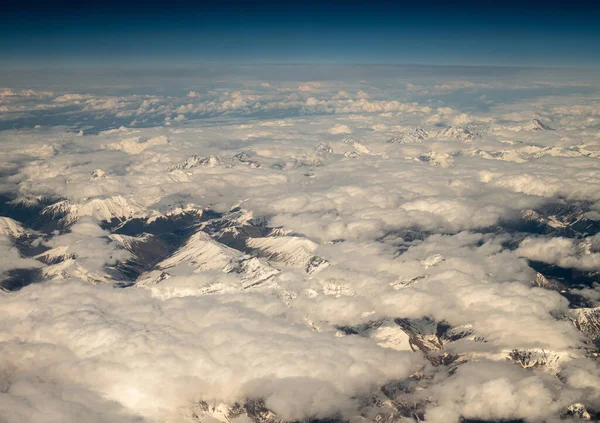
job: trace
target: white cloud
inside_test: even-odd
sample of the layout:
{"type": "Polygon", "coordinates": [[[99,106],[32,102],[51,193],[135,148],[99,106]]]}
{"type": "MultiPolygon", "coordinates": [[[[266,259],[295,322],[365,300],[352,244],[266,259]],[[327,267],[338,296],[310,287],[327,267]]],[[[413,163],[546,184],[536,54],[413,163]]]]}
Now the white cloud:
{"type": "Polygon", "coordinates": [[[153,146],[160,145],[168,144],[168,137],[164,136],[159,136],[146,141],[142,140],[138,137],[128,138],[124,139],[117,143],[108,144],[107,148],[114,150],[121,150],[129,154],[138,154],[149,148],[153,146]]]}
{"type": "MultiPolygon", "coordinates": [[[[29,382],[34,390],[41,390],[51,380],[57,391],[79,389],[98,399],[81,401],[81,411],[59,409],[65,421],[77,421],[79,414],[103,413],[107,399],[115,403],[109,409],[131,410],[150,419],[172,419],[193,401],[197,399],[235,401],[246,395],[262,395],[272,409],[288,420],[300,419],[308,415],[325,416],[349,402],[348,396],[390,379],[407,376],[414,356],[380,349],[361,339],[339,338],[317,333],[306,327],[288,324],[276,316],[284,310],[270,299],[263,305],[214,298],[190,297],[160,301],[141,290],[118,290],[74,282],[42,284],[36,289],[25,289],[4,301],[6,317],[0,337],[11,350],[2,362],[5,369],[12,368],[6,395],[16,402],[28,394],[17,387],[33,373],[38,377],[29,382]],[[18,354],[26,351],[30,359],[21,360],[18,354]],[[153,316],[158,310],[162,316],[158,319],[153,316]]],[[[44,406],[44,397],[30,397],[31,406],[44,406]]]]}
{"type": "MultiPolygon", "coordinates": [[[[3,125],[34,118],[49,110],[68,126],[0,131],[2,191],[30,204],[41,198],[59,202],[45,209],[44,217],[64,224],[60,234],[49,231],[33,245],[53,248],[45,253],[65,260],[47,265],[24,255],[32,238],[43,236],[31,227],[28,214],[4,223],[2,271],[38,267],[48,280],[13,293],[2,293],[0,421],[186,421],[201,400],[216,404],[263,398],[266,406],[287,421],[338,416],[349,421],[380,413],[381,408],[364,410],[366,396],[383,404],[410,403],[431,423],[476,419],[555,419],[574,401],[597,408],[597,366],[585,356],[592,343],[568,320],[573,305],[559,292],[538,287],[540,276],[527,264],[532,260],[580,271],[585,278],[600,268],[600,243],[595,231],[600,201],[598,114],[594,98],[582,95],[520,98],[520,85],[543,91],[548,86],[533,82],[457,81],[447,75],[429,84],[410,79],[321,82],[280,80],[264,75],[247,80],[222,78],[183,86],[174,92],[114,94],[115,90],[0,91],[3,125]],[[434,330],[429,339],[431,360],[444,352],[456,362],[431,367],[394,318],[445,324],[466,335],[450,342],[434,330]],[[136,255],[123,248],[123,241],[156,240],[140,256],[161,251],[161,269],[149,265],[135,282],[114,268],[136,255]],[[220,241],[258,256],[251,264],[269,271],[260,284],[249,287],[239,263],[249,257],[220,241]],[[552,361],[528,370],[506,358],[515,348],[552,361]],[[210,212],[192,222],[189,214],[202,215],[204,208],[223,213],[240,204],[245,213],[219,227],[210,212]],[[392,379],[403,386],[395,403],[382,396],[381,386],[392,379]],[[215,166],[192,165],[170,172],[170,168],[192,157],[211,157],[215,166]],[[534,130],[532,118],[552,123],[553,130],[534,130]],[[185,242],[199,240],[217,248],[192,249],[185,242]],[[111,284],[141,282],[135,288],[115,289],[111,284]],[[523,232],[536,225],[547,235],[535,236],[523,232]],[[485,95],[486,110],[473,107],[485,95]],[[182,226],[164,223],[167,215],[182,226]],[[511,101],[497,98],[499,88],[511,101]],[[306,267],[327,263],[313,272],[306,267]],[[343,334],[364,328],[360,335],[343,334]]],[[[598,299],[596,286],[569,291],[594,305],[598,299]]],[[[12,214],[15,202],[2,206],[12,214]]]]}
{"type": "Polygon", "coordinates": [[[329,133],[336,135],[341,134],[349,134],[353,133],[349,126],[342,124],[337,124],[329,130],[329,133]]]}
{"type": "Polygon", "coordinates": [[[311,92],[316,91],[324,87],[324,83],[320,82],[309,82],[301,84],[298,86],[298,90],[304,92],[311,92]]]}
{"type": "Polygon", "coordinates": [[[552,238],[528,238],[521,242],[517,251],[522,256],[534,261],[540,261],[545,263],[554,264],[567,268],[574,268],[584,270],[596,270],[600,269],[600,253],[597,252],[593,253],[583,250],[574,240],[561,237],[556,237],[552,238]]]}
{"type": "Polygon", "coordinates": [[[4,278],[10,270],[19,269],[34,269],[42,267],[41,263],[30,258],[25,258],[20,254],[18,250],[14,245],[10,238],[0,233],[0,277],[4,278]]]}
{"type": "Polygon", "coordinates": [[[555,382],[549,377],[542,377],[532,374],[527,374],[520,371],[514,366],[506,363],[497,363],[482,362],[478,363],[468,363],[458,368],[456,374],[435,388],[439,405],[429,410],[426,414],[427,423],[458,422],[460,416],[485,420],[499,420],[520,419],[535,420],[548,418],[570,405],[568,394],[562,394],[555,382]]]}

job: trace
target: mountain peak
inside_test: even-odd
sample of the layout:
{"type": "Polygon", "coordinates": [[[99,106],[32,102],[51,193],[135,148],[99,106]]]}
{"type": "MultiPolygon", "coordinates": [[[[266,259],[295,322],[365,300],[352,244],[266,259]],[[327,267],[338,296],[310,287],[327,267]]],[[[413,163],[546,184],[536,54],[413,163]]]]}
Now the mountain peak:
{"type": "Polygon", "coordinates": [[[22,236],[27,234],[27,232],[20,222],[17,221],[8,217],[4,217],[0,216],[0,235],[4,235],[10,238],[18,238],[22,236]]]}
{"type": "Polygon", "coordinates": [[[187,159],[172,166],[168,167],[167,171],[172,172],[178,170],[185,170],[193,168],[198,166],[215,167],[220,166],[221,162],[219,158],[213,155],[210,155],[207,157],[199,155],[190,155],[187,159]]]}
{"type": "Polygon", "coordinates": [[[555,130],[545,124],[541,121],[541,120],[533,118],[531,122],[528,129],[535,131],[542,130],[555,130]]]}

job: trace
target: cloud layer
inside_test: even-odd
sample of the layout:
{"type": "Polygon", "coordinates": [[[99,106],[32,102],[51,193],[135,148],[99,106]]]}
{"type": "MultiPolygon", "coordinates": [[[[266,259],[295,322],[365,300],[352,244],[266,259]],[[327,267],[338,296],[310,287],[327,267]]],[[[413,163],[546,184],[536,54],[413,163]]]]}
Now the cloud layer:
{"type": "Polygon", "coordinates": [[[402,77],[335,81],[234,79],[179,87],[169,94],[107,88],[78,92],[58,87],[40,90],[12,88],[0,91],[2,122],[22,128],[0,131],[1,159],[0,274],[3,280],[0,334],[0,419],[9,422],[222,422],[321,419],[403,422],[418,419],[433,423],[484,420],[559,421],[580,405],[591,414],[599,410],[597,343],[600,338],[600,238],[600,144],[596,86],[593,82],[542,81],[546,74],[511,81],[459,80],[452,75],[438,80],[402,77]],[[586,94],[561,95],[563,91],[584,89],[586,94]]]}

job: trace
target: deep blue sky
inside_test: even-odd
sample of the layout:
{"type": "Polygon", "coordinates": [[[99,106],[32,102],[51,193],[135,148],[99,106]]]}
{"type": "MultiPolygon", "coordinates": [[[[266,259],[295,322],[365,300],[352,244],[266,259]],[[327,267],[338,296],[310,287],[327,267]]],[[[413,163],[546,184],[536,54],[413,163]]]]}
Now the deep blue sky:
{"type": "Polygon", "coordinates": [[[65,64],[183,64],[207,62],[390,63],[591,67],[600,67],[600,2],[542,0],[452,1],[319,1],[258,2],[146,1],[25,1],[3,6],[0,16],[0,64],[6,66],[65,64]]]}

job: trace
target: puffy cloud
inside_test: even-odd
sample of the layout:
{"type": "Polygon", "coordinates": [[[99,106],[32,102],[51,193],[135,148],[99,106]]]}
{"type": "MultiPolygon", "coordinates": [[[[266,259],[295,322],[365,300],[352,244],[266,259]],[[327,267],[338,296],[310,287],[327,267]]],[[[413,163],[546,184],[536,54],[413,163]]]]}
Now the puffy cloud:
{"type": "Polygon", "coordinates": [[[410,212],[419,212],[418,219],[428,223],[425,225],[432,228],[449,227],[455,230],[460,230],[470,228],[482,228],[496,224],[504,209],[500,206],[492,205],[481,206],[461,199],[448,199],[436,197],[427,197],[407,202],[402,205],[402,208],[410,212]]]}
{"type": "Polygon", "coordinates": [[[551,238],[529,238],[522,241],[517,251],[522,256],[530,260],[553,264],[567,268],[572,268],[584,270],[596,270],[600,269],[600,253],[586,251],[572,239],[560,237],[555,237],[551,238]]]}
{"type": "MultiPolygon", "coordinates": [[[[364,404],[411,404],[431,422],[471,419],[553,419],[575,401],[597,408],[597,366],[584,356],[592,344],[568,319],[575,306],[529,265],[532,260],[578,270],[591,281],[599,263],[600,241],[595,233],[599,204],[597,107],[584,95],[520,98],[519,85],[533,87],[532,96],[548,87],[534,82],[458,81],[447,75],[429,83],[414,79],[342,81],[334,83],[287,81],[264,74],[249,80],[220,79],[178,87],[172,92],[143,94],[144,88],[109,90],[3,91],[1,123],[11,129],[19,119],[31,126],[47,111],[67,126],[1,131],[0,187],[14,202],[2,200],[3,213],[22,214],[25,229],[1,241],[4,271],[34,267],[50,279],[17,292],[2,293],[0,418],[9,421],[186,421],[200,401],[231,404],[249,398],[263,398],[266,406],[287,421],[338,416],[349,421],[379,413],[381,408],[365,411],[364,404]],[[549,357],[547,363],[527,370],[507,359],[513,348],[549,357]],[[432,349],[413,353],[425,334],[407,334],[396,319],[437,328],[426,341],[432,349]],[[245,286],[245,254],[254,255],[251,264],[270,269],[267,279],[254,286],[245,286]],[[217,246],[212,266],[202,265],[207,256],[186,249],[187,241],[200,236],[217,246]],[[381,386],[390,381],[401,385],[398,402],[382,398],[381,386]],[[128,260],[139,260],[141,275],[125,276],[119,268],[128,260]],[[552,131],[531,124],[533,118],[552,123],[552,131]],[[438,366],[426,364],[444,354],[449,363],[438,366]],[[106,284],[125,285],[142,281],[136,288],[117,289],[106,284]],[[208,165],[189,157],[212,157],[208,165]],[[56,259],[42,265],[43,253],[56,259]],[[484,100],[487,108],[470,107],[484,100]]],[[[599,299],[593,283],[586,288],[568,289],[572,297],[593,304],[599,299]]]]}
{"type": "Polygon", "coordinates": [[[316,91],[324,87],[324,83],[320,82],[308,82],[302,84],[298,86],[298,90],[304,92],[309,92],[316,91]]]}
{"type": "MultiPolygon", "coordinates": [[[[2,365],[5,377],[4,401],[20,402],[27,397],[28,406],[44,409],[56,401],[39,394],[50,382],[54,387],[51,395],[79,390],[83,393],[70,410],[61,406],[54,412],[65,421],[79,421],[80,415],[117,416],[132,412],[152,420],[175,418],[196,400],[236,401],[247,395],[263,395],[269,407],[286,419],[293,420],[311,416],[326,416],[348,407],[352,402],[349,397],[393,378],[406,378],[416,357],[379,348],[360,338],[336,338],[329,334],[314,333],[310,328],[286,323],[282,308],[266,298],[267,305],[245,301],[200,297],[175,298],[164,301],[152,298],[145,290],[118,290],[75,282],[42,284],[33,289],[26,288],[3,300],[5,315],[0,332],[5,358],[2,365]]],[[[129,421],[122,415],[118,421],[129,421]]]]}
{"type": "Polygon", "coordinates": [[[525,373],[508,364],[502,363],[478,362],[480,363],[468,363],[458,368],[456,374],[434,388],[439,405],[428,410],[426,414],[427,423],[458,422],[460,416],[483,420],[501,420],[522,419],[535,421],[539,419],[546,419],[566,408],[572,399],[567,394],[563,393],[551,377],[525,373]]]}
{"type": "Polygon", "coordinates": [[[149,148],[153,146],[159,145],[163,145],[168,144],[169,140],[167,136],[158,136],[160,137],[153,138],[146,141],[143,140],[138,137],[128,138],[124,139],[117,143],[112,143],[107,145],[107,148],[114,150],[121,150],[129,154],[138,154],[149,148]]]}
{"type": "Polygon", "coordinates": [[[112,265],[129,257],[130,253],[122,248],[116,243],[107,238],[109,232],[102,230],[96,221],[86,217],[80,219],[77,223],[70,227],[70,232],[53,238],[48,245],[54,248],[64,246],[66,247],[65,254],[75,254],[79,263],[88,270],[92,272],[98,272],[107,265],[112,265]]]}
{"type": "Polygon", "coordinates": [[[329,133],[336,135],[341,134],[350,134],[353,132],[352,131],[349,126],[348,126],[344,124],[337,124],[329,130],[329,133]]]}
{"type": "Polygon", "coordinates": [[[42,267],[41,263],[30,258],[22,257],[18,250],[14,245],[10,238],[0,233],[0,277],[4,278],[10,270],[21,269],[36,269],[42,267]]]}

